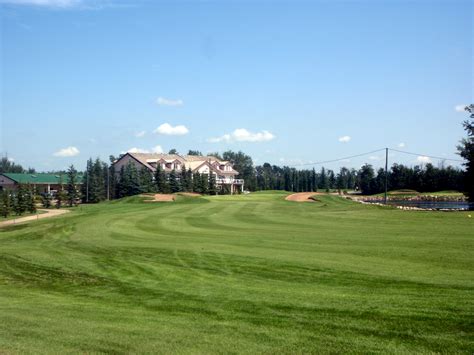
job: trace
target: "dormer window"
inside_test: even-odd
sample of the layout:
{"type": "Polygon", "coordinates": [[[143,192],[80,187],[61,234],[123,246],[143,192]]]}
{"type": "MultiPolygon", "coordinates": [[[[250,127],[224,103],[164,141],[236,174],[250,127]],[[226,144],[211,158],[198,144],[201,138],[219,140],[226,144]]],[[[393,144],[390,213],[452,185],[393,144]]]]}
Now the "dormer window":
{"type": "Polygon", "coordinates": [[[220,171],[221,170],[225,170],[226,168],[227,167],[223,164],[219,166],[220,171]]]}
{"type": "Polygon", "coordinates": [[[171,169],[172,165],[172,163],[166,163],[166,168],[171,169]]]}

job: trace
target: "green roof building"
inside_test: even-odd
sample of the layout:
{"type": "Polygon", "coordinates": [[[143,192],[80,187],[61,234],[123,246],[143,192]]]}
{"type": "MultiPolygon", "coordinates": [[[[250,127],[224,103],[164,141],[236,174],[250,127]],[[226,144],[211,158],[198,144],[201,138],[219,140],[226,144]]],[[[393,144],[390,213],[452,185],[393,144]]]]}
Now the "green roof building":
{"type": "MultiPolygon", "coordinates": [[[[67,184],[67,174],[59,174],[37,173],[32,174],[20,173],[4,173],[0,175],[0,190],[9,189],[16,189],[19,184],[28,184],[33,186],[40,192],[48,192],[61,190],[63,185],[67,184]]],[[[77,176],[78,185],[82,184],[82,174],[77,176]]]]}

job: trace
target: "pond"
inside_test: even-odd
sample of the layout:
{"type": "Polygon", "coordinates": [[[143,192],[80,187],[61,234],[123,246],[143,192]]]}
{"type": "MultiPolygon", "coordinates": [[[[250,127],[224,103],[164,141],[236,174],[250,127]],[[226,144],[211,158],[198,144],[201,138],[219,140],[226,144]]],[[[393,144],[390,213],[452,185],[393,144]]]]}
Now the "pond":
{"type": "MultiPolygon", "coordinates": [[[[412,200],[392,200],[387,201],[387,205],[409,207],[413,207],[425,209],[446,210],[474,210],[474,204],[466,201],[434,201],[412,200]]],[[[378,200],[367,200],[363,202],[370,203],[384,203],[383,199],[378,200]]]]}

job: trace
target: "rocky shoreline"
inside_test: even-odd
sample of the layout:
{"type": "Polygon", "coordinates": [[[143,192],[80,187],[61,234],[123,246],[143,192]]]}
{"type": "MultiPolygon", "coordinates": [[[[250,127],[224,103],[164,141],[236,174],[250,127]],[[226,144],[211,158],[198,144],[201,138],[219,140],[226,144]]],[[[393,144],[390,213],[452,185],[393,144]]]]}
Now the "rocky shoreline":
{"type": "Polygon", "coordinates": [[[467,202],[467,198],[464,196],[450,196],[428,195],[419,195],[415,196],[387,196],[387,201],[393,203],[389,204],[383,203],[383,196],[344,196],[346,198],[359,203],[394,208],[402,210],[423,211],[466,211],[470,208],[426,208],[411,206],[396,205],[395,202],[455,202],[467,202]]]}

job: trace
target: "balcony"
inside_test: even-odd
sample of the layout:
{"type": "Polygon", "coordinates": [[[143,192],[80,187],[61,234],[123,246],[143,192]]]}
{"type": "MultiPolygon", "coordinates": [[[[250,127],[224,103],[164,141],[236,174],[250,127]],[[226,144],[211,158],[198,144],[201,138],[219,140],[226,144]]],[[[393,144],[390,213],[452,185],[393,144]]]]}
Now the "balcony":
{"type": "Polygon", "coordinates": [[[231,178],[223,179],[218,179],[220,178],[216,179],[216,183],[219,184],[228,184],[243,185],[244,183],[244,179],[229,179],[231,178]]]}

